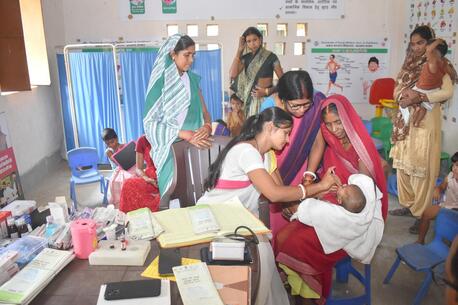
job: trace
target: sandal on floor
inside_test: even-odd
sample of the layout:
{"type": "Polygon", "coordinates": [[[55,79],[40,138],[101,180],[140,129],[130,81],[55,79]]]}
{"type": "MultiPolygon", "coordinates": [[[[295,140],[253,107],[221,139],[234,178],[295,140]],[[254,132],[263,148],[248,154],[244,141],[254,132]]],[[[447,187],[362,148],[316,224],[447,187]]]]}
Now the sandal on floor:
{"type": "Polygon", "coordinates": [[[413,216],[408,208],[397,208],[399,209],[390,210],[389,213],[390,215],[395,216],[413,216]]]}

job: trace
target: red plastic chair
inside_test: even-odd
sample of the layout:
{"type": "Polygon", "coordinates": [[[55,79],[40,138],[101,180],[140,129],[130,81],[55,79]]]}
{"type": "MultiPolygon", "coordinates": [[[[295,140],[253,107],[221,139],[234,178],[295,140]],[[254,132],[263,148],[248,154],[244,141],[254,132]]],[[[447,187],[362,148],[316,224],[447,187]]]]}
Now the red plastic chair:
{"type": "Polygon", "coordinates": [[[371,86],[370,90],[369,99],[369,103],[376,106],[375,117],[381,117],[383,113],[383,107],[390,108],[397,108],[398,106],[396,102],[394,101],[393,96],[395,85],[395,80],[391,78],[381,78],[375,80],[371,86]]]}

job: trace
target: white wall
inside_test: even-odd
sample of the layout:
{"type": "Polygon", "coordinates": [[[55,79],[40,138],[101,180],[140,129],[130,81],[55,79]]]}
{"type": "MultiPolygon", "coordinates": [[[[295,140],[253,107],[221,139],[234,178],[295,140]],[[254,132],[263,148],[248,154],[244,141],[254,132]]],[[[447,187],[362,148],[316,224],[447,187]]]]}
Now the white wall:
{"type": "Polygon", "coordinates": [[[62,13],[62,6],[59,0],[48,0],[43,2],[43,11],[47,44],[48,58],[51,69],[52,86],[41,86],[34,88],[30,91],[20,92],[5,96],[0,96],[0,111],[6,111],[9,130],[14,149],[19,171],[22,176],[30,171],[42,161],[56,153],[61,149],[63,142],[63,135],[58,96],[58,84],[56,72],[56,63],[54,46],[64,42],[64,35],[62,13]]]}
{"type": "MultiPolygon", "coordinates": [[[[197,22],[193,21],[189,22],[184,21],[174,22],[179,25],[180,32],[186,32],[186,24],[190,23],[199,25],[200,36],[194,39],[198,42],[207,42],[220,43],[223,47],[223,65],[224,87],[228,88],[228,71],[237,47],[238,38],[247,27],[261,23],[269,23],[269,35],[265,38],[268,48],[272,49],[274,42],[286,41],[286,53],[292,54],[293,42],[305,41],[303,37],[295,37],[295,30],[296,22],[308,22],[308,37],[325,37],[331,39],[351,39],[388,38],[392,48],[391,57],[391,71],[394,75],[401,63],[404,53],[402,44],[403,36],[402,31],[404,23],[402,18],[405,14],[405,5],[403,1],[395,0],[380,1],[376,0],[345,0],[345,18],[336,20],[261,20],[254,19],[246,20],[208,20],[197,22]],[[205,24],[216,23],[220,25],[220,37],[206,37],[205,30],[205,24]],[[286,39],[277,37],[275,27],[276,23],[289,23],[289,35],[286,39]]],[[[166,22],[152,21],[122,21],[118,16],[118,7],[113,1],[105,0],[106,1],[82,0],[76,1],[66,0],[64,4],[65,36],[67,43],[86,42],[115,41],[122,37],[125,41],[146,40],[166,36],[166,22]]],[[[279,57],[285,71],[295,67],[305,67],[306,61],[306,56],[279,57]]],[[[371,105],[358,105],[358,111],[365,118],[372,117],[374,111],[371,105]]]]}
{"type": "MultiPolygon", "coordinates": [[[[337,20],[255,20],[205,20],[198,22],[179,21],[180,32],[186,32],[186,24],[190,23],[199,25],[200,36],[195,39],[197,43],[220,43],[223,48],[223,66],[224,88],[228,88],[228,71],[236,49],[238,37],[247,27],[263,22],[269,23],[270,35],[265,39],[270,49],[276,41],[285,41],[287,45],[286,53],[292,53],[292,43],[300,40],[295,37],[295,22],[308,22],[308,38],[325,37],[331,39],[349,39],[387,38],[391,46],[390,61],[390,74],[394,77],[400,66],[404,57],[404,36],[406,8],[404,1],[394,0],[345,0],[345,18],[337,20]],[[290,35],[284,40],[275,35],[275,23],[288,23],[290,35]],[[220,24],[220,37],[205,37],[205,24],[220,24]]],[[[149,41],[166,36],[166,23],[157,21],[121,21],[118,15],[118,9],[116,1],[108,0],[45,0],[43,4],[47,42],[51,68],[52,83],[52,95],[49,91],[46,95],[50,98],[58,96],[56,75],[54,46],[73,43],[88,42],[116,41],[121,38],[125,41],[149,41]]],[[[458,143],[456,133],[456,123],[452,123],[450,117],[444,125],[445,150],[451,153],[458,150],[458,143]]],[[[305,67],[306,61],[306,56],[295,56],[287,58],[280,57],[284,69],[288,70],[293,67],[305,67]]],[[[59,113],[52,115],[52,123],[48,127],[60,125],[58,129],[52,130],[53,134],[58,134],[56,138],[63,145],[61,132],[60,113],[60,105],[57,98],[54,102],[54,110],[59,113]]],[[[374,110],[372,106],[358,103],[357,109],[363,118],[369,118],[373,116],[374,110]]],[[[455,44],[455,53],[458,51],[455,44]]]]}

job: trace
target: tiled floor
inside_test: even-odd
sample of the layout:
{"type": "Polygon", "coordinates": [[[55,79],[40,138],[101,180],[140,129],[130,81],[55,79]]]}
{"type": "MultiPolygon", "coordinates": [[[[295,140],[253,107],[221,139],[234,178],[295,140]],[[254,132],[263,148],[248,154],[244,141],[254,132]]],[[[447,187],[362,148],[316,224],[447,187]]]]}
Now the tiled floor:
{"type": "MultiPolygon", "coordinates": [[[[372,305],[402,305],[411,303],[423,279],[423,275],[413,271],[403,264],[398,269],[389,285],[383,285],[382,281],[395,258],[395,248],[401,245],[415,241],[417,237],[408,233],[408,228],[413,224],[414,219],[410,217],[396,217],[392,216],[388,218],[385,229],[384,237],[376,253],[371,265],[372,271],[372,305]]],[[[33,189],[25,190],[27,199],[35,199],[41,206],[53,200],[55,196],[60,196],[65,195],[69,202],[69,182],[70,172],[65,161],[62,161],[57,170],[36,183],[33,189]]],[[[99,192],[98,185],[77,186],[77,198],[80,205],[94,206],[102,203],[102,196],[99,192]]],[[[428,293],[421,304],[426,305],[444,304],[444,288],[433,283],[430,288],[428,293]]],[[[340,294],[351,293],[355,291],[361,291],[361,287],[350,280],[349,285],[339,286],[338,293],[340,294]]],[[[399,206],[396,197],[390,197],[390,210],[399,206]]]]}

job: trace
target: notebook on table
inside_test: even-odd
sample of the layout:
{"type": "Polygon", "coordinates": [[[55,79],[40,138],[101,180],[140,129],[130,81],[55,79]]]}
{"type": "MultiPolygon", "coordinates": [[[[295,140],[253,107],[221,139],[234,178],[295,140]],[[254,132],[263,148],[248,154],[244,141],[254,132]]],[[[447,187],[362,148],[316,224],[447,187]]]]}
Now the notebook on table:
{"type": "Polygon", "coordinates": [[[136,163],[136,154],[135,147],[136,149],[136,144],[133,140],[124,146],[115,153],[113,154],[112,158],[116,164],[126,171],[132,168],[136,163]]]}

